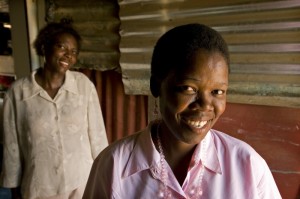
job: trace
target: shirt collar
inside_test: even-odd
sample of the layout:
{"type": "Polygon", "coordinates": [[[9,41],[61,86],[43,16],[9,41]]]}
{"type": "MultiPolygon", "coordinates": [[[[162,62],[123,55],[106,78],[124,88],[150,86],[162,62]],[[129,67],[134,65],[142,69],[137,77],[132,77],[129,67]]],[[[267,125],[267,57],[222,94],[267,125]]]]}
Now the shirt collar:
{"type": "MultiPolygon", "coordinates": [[[[136,143],[133,149],[122,177],[127,177],[135,173],[148,169],[152,168],[159,167],[160,156],[158,151],[157,151],[151,138],[151,129],[154,123],[150,123],[146,129],[138,135],[136,143]]],[[[220,164],[215,145],[212,138],[211,131],[209,131],[205,137],[207,144],[206,159],[204,162],[204,166],[208,169],[212,171],[217,173],[222,174],[222,172],[220,164]]],[[[199,152],[199,149],[197,150],[194,152],[199,152]]],[[[196,147],[200,147],[200,144],[196,147]]]]}
{"type": "Polygon", "coordinates": [[[133,148],[132,153],[128,161],[128,163],[123,174],[123,177],[127,177],[133,174],[153,167],[157,167],[159,163],[160,157],[158,151],[157,151],[151,138],[151,128],[153,127],[153,123],[150,123],[147,128],[138,135],[136,142],[133,148]]]}
{"type": "Polygon", "coordinates": [[[64,84],[62,85],[62,89],[64,89],[75,94],[78,94],[78,88],[76,82],[76,78],[73,72],[72,72],[68,70],[67,72],[66,70],[66,75],[64,84]]]}
{"type": "Polygon", "coordinates": [[[218,155],[215,144],[212,138],[213,138],[210,130],[205,137],[207,146],[206,156],[206,160],[204,162],[204,166],[208,169],[212,171],[217,173],[222,174],[222,170],[220,165],[220,161],[219,160],[218,155]]]}
{"type": "MultiPolygon", "coordinates": [[[[23,81],[22,87],[23,93],[23,100],[29,99],[30,98],[44,91],[42,87],[35,81],[35,75],[37,71],[38,70],[36,70],[32,72],[30,78],[25,78],[23,81]]],[[[61,89],[71,92],[75,94],[78,94],[78,88],[76,83],[76,79],[73,73],[69,71],[66,71],[66,75],[64,84],[62,85],[61,89]]]]}

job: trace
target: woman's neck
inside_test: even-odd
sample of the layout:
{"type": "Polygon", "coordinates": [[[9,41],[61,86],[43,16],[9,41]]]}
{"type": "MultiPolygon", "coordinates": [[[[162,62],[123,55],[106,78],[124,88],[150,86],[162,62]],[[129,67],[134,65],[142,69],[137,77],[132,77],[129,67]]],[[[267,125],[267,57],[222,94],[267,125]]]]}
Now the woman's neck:
{"type": "Polygon", "coordinates": [[[58,91],[63,84],[65,79],[65,76],[59,75],[60,74],[50,73],[52,72],[44,68],[39,68],[35,76],[36,82],[48,93],[50,97],[54,98],[56,95],[58,91]]]}
{"type": "Polygon", "coordinates": [[[163,150],[164,150],[165,158],[172,170],[179,183],[182,184],[184,181],[186,177],[191,160],[192,157],[195,149],[197,145],[188,144],[181,141],[177,139],[170,133],[168,128],[163,124],[160,124],[157,129],[157,132],[160,137],[163,150]]]}
{"type": "Polygon", "coordinates": [[[37,73],[40,78],[42,85],[46,87],[46,88],[55,89],[61,87],[64,82],[65,76],[57,73],[53,73],[52,71],[48,70],[45,68],[40,68],[38,72],[37,73]]]}

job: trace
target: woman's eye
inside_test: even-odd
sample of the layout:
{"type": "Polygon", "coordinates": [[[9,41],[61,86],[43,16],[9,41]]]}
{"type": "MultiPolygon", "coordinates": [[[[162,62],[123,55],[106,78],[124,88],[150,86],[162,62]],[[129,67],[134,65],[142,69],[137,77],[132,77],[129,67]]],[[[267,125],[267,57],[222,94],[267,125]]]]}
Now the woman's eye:
{"type": "Polygon", "coordinates": [[[60,49],[65,49],[65,46],[61,44],[56,44],[56,46],[60,49]]]}
{"type": "Polygon", "coordinates": [[[223,90],[214,90],[211,92],[215,95],[222,95],[226,92],[223,90]]]}
{"type": "Polygon", "coordinates": [[[188,93],[189,94],[193,94],[197,92],[196,89],[190,86],[182,86],[178,87],[178,90],[182,92],[188,93]]]}

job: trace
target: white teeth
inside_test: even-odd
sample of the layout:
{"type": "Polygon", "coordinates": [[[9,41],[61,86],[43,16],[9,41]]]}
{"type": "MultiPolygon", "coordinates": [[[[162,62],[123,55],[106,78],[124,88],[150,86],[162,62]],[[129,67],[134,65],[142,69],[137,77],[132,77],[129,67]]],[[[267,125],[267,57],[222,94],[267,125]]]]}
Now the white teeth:
{"type": "Polygon", "coordinates": [[[201,128],[208,122],[206,121],[193,121],[189,120],[187,121],[188,123],[189,124],[197,128],[201,128]]]}
{"type": "Polygon", "coordinates": [[[61,63],[68,66],[69,64],[66,62],[61,61],[60,63],[61,63]]]}

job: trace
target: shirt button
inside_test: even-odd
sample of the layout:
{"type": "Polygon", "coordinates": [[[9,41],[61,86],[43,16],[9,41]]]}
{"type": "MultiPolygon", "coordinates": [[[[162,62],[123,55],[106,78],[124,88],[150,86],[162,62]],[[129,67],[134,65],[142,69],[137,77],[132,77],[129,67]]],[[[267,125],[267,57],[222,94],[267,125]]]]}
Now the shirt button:
{"type": "Polygon", "coordinates": [[[158,172],[156,168],[151,168],[150,170],[152,175],[154,179],[159,179],[159,177],[158,172]]]}
{"type": "Polygon", "coordinates": [[[58,116],[55,116],[55,120],[58,120],[58,116]]]}

